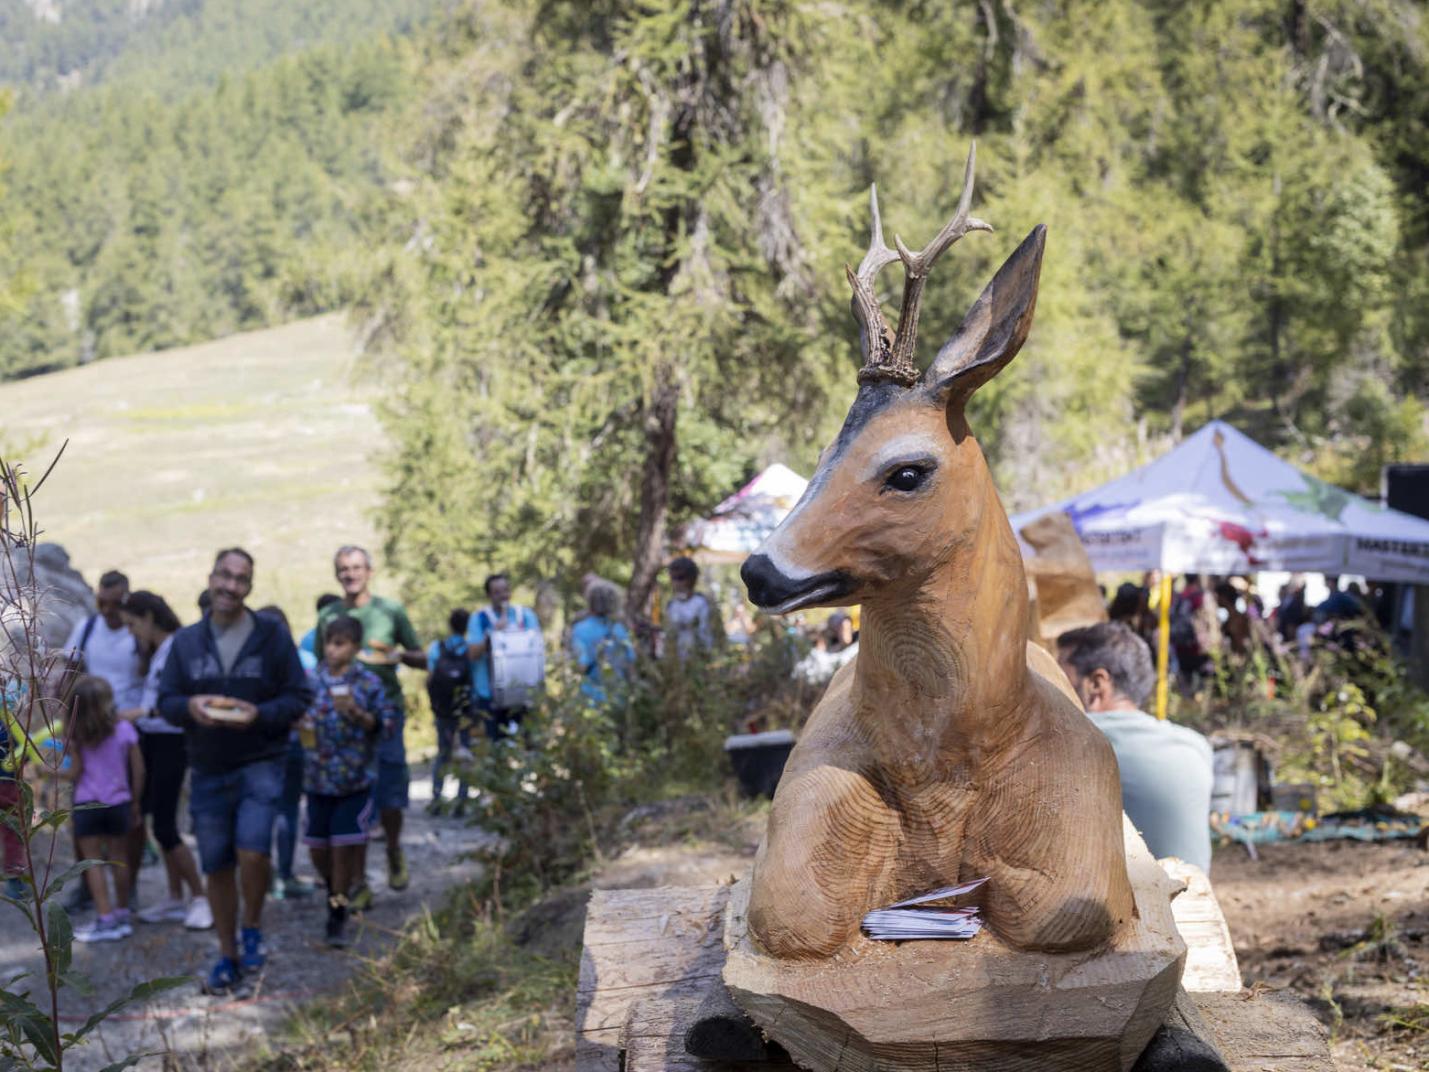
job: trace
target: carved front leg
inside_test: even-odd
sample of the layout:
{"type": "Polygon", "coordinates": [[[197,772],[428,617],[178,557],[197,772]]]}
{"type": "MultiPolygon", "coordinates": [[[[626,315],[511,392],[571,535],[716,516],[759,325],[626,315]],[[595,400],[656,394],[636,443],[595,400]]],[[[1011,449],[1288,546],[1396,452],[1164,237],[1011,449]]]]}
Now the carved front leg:
{"type": "Polygon", "coordinates": [[[1078,712],[1076,718],[1050,725],[1030,739],[1002,769],[989,775],[968,830],[965,873],[985,874],[989,879],[983,911],[990,929],[1015,948],[1059,953],[1091,949],[1105,944],[1132,917],[1133,903],[1122,838],[1119,778],[1112,749],[1100,732],[1078,712]]]}
{"type": "Polygon", "coordinates": [[[753,872],[749,917],[750,933],[769,954],[782,958],[831,957],[856,937],[862,915],[871,908],[881,877],[896,853],[899,825],[896,818],[864,776],[839,768],[819,766],[781,782],[772,806],[766,838],[759,851],[753,872]]]}

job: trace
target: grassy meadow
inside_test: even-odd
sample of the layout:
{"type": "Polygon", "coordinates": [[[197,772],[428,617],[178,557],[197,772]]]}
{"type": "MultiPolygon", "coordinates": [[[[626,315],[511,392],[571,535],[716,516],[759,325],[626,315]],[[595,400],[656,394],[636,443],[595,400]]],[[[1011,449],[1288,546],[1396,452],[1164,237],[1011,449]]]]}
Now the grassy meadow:
{"type": "Polygon", "coordinates": [[[193,620],[213,553],[222,546],[240,544],[257,558],[252,605],[280,604],[299,633],[311,623],[313,600],[333,587],[330,556],[342,543],[377,544],[371,513],[379,495],[372,456],[384,443],[371,403],[374,387],[357,376],[350,334],[341,315],[328,315],[198,345],[113,359],[0,386],[0,449],[38,474],[67,438],[66,454],[36,499],[36,511],[48,539],[61,543],[91,586],[106,568],[122,569],[136,586],[165,595],[184,621],[193,620]]]}

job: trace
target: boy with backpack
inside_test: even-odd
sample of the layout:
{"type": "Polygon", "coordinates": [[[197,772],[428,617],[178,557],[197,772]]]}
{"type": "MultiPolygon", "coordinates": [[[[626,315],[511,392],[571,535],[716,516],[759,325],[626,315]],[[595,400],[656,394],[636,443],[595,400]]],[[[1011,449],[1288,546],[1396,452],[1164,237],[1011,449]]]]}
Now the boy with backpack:
{"type": "MultiPolygon", "coordinates": [[[[466,633],[470,618],[469,611],[456,608],[449,616],[449,636],[429,645],[427,690],[435,721],[438,751],[432,767],[432,800],[428,808],[428,814],[439,814],[442,809],[446,772],[452,761],[454,744],[459,742],[461,750],[469,754],[471,720],[473,716],[471,666],[467,653],[466,633]]],[[[469,784],[458,774],[458,791],[452,814],[461,815],[468,797],[469,784]]]]}

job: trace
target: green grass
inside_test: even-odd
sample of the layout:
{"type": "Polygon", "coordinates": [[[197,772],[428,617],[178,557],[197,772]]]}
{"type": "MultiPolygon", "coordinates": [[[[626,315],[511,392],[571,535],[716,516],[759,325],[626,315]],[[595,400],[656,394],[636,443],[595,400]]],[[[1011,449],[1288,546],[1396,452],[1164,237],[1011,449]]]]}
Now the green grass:
{"type": "MultiPolygon", "coordinates": [[[[372,408],[375,388],[356,374],[351,338],[341,316],[330,315],[190,347],[115,359],[0,386],[0,445],[33,472],[41,472],[61,443],[70,440],[64,458],[35,501],[46,539],[62,543],[91,585],[105,569],[121,568],[136,586],[165,595],[184,621],[192,620],[215,549],[234,544],[248,548],[257,558],[253,606],[276,603],[284,608],[299,633],[311,624],[314,597],[333,588],[330,556],[339,545],[353,543],[375,549],[378,540],[370,516],[379,496],[372,456],[385,442],[372,408]]],[[[396,580],[379,574],[376,590],[396,592],[396,580]]]]}

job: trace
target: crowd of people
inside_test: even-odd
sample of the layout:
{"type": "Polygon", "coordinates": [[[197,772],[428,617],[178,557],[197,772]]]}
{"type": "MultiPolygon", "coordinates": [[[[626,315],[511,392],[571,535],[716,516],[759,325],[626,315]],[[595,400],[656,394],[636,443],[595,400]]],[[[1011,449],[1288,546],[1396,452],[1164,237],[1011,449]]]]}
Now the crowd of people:
{"type": "MultiPolygon", "coordinates": [[[[366,854],[374,829],[382,830],[388,890],[401,892],[411,880],[401,841],[410,785],[401,665],[424,671],[438,745],[431,769],[431,813],[462,815],[472,792],[465,776],[475,733],[497,742],[516,736],[545,674],[545,642],[536,610],[513,603],[510,579],[498,572],[485,580],[486,606],[451,610],[446,634],[424,646],[402,604],[372,592],[373,562],[365,549],[346,545],[333,556],[338,591],[318,598],[314,625],[296,640],[280,607],[249,608],[255,561],[240,547],[218,552],[199,602],[202,618],[188,627],[160,595],[131,588],[118,571],[100,577],[93,614],[76,624],[67,641],[67,726],[57,730],[49,762],[29,766],[72,785],[74,856],[108,863],[87,870],[72,911],[92,903],[92,917],[74,932],[80,942],[118,941],[133,934],[133,921],[216,930],[220,954],[204,981],[208,993],[228,993],[267,962],[262,923],[266,898],[303,899],[317,891],[294,872],[300,831],[326,895],[325,938],[336,947],[347,943],[350,916],[372,906],[366,854]],[[131,905],[135,876],[152,838],[167,877],[166,896],[141,908],[131,905]],[[196,856],[180,834],[179,810],[186,791],[196,856]],[[454,774],[456,797],[445,798],[454,774]]],[[[1176,855],[1208,869],[1211,753],[1205,737],[1145,713],[1156,680],[1151,653],[1157,620],[1149,586],[1126,584],[1111,599],[1110,622],[1065,633],[1057,640],[1058,663],[1119,758],[1125,808],[1156,855],[1176,855]]],[[[1172,647],[1183,681],[1203,672],[1215,644],[1294,643],[1318,623],[1363,615],[1367,605],[1353,592],[1335,592],[1317,608],[1304,608],[1303,585],[1291,584],[1270,614],[1244,585],[1190,576],[1170,608],[1172,647]]],[[[570,626],[565,646],[588,702],[601,703],[633,673],[637,644],[621,619],[619,588],[592,575],[583,585],[587,608],[570,626]]],[[[667,567],[673,594],[664,605],[657,644],[682,660],[725,639],[718,609],[698,588],[699,568],[685,557],[667,567]]],[[[795,675],[817,684],[858,654],[854,619],[839,611],[821,626],[795,675]]],[[[0,809],[17,808],[17,741],[39,746],[40,736],[14,724],[9,703],[0,734],[0,809]]],[[[27,897],[13,830],[4,826],[7,897],[27,897]]]]}
{"type": "MultiPolygon", "coordinates": [[[[293,869],[300,830],[326,894],[325,938],[334,947],[347,944],[350,916],[372,906],[366,847],[379,826],[385,846],[387,889],[401,892],[411,881],[401,839],[411,780],[399,665],[424,670],[437,735],[430,810],[461,815],[471,791],[461,773],[476,732],[498,742],[517,733],[545,673],[545,643],[535,610],[513,603],[509,578],[496,573],[485,580],[486,606],[451,611],[448,634],[423,647],[402,604],[372,592],[373,563],[366,549],[345,545],[333,557],[338,591],[319,598],[314,626],[296,640],[280,607],[249,607],[255,565],[251,554],[236,546],[217,553],[199,602],[201,619],[187,627],[161,595],[136,589],[117,570],[103,574],[95,592],[95,612],[74,625],[61,659],[63,720],[45,728],[20,722],[23,698],[16,682],[6,682],[0,722],[0,810],[20,807],[19,776],[34,780],[38,800],[60,808],[59,785],[71,787],[70,827],[76,860],[96,860],[66,905],[73,912],[93,911],[74,933],[80,943],[122,941],[138,922],[215,930],[220,953],[203,982],[207,993],[228,994],[267,963],[262,916],[267,898],[302,899],[316,892],[293,869]],[[167,876],[166,896],[149,905],[132,904],[138,870],[153,839],[167,876]],[[180,806],[186,794],[196,856],[180,832],[180,806]],[[455,766],[458,791],[449,805],[443,796],[455,766]]],[[[635,662],[634,644],[619,616],[619,589],[594,577],[586,586],[587,610],[570,629],[568,649],[587,699],[599,703],[635,662]]],[[[718,622],[708,597],[694,591],[699,569],[681,557],[668,567],[674,594],[665,607],[664,642],[680,654],[713,644],[718,622]]],[[[16,828],[1,823],[6,896],[17,901],[32,896],[16,828]]]]}
{"type": "MultiPolygon", "coordinates": [[[[1330,639],[1353,645],[1356,623],[1372,619],[1391,637],[1396,633],[1394,586],[1378,585],[1368,588],[1356,581],[1327,576],[1328,596],[1317,603],[1308,601],[1306,577],[1292,573],[1271,604],[1257,590],[1254,579],[1238,576],[1214,577],[1186,573],[1174,594],[1169,609],[1171,675],[1189,695],[1210,675],[1216,658],[1225,654],[1244,656],[1258,649],[1272,655],[1308,661],[1317,644],[1330,639]]],[[[1142,583],[1124,582],[1109,600],[1109,619],[1127,625],[1155,648],[1158,626],[1157,586],[1148,578],[1142,583]]]]}

